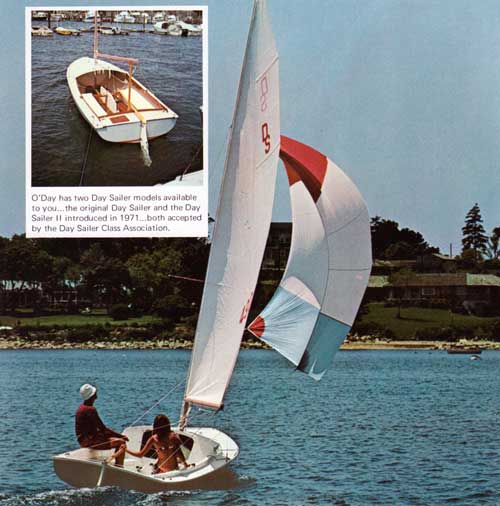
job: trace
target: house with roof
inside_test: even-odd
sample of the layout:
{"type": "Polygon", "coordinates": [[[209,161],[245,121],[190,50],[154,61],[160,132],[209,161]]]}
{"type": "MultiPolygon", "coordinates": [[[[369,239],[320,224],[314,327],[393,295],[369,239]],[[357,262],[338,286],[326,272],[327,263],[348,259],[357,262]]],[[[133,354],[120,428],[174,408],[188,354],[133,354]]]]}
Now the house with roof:
{"type": "Polygon", "coordinates": [[[479,314],[485,312],[500,313],[500,277],[492,274],[450,273],[410,273],[406,276],[371,275],[367,291],[367,300],[398,300],[414,305],[421,305],[425,303],[439,302],[455,309],[463,309],[468,312],[479,314]]]}

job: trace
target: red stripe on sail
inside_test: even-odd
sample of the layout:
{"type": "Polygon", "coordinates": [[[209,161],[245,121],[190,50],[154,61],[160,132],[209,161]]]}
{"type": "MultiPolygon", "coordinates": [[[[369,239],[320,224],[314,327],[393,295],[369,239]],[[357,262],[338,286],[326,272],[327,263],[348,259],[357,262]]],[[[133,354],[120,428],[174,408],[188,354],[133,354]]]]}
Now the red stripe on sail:
{"type": "Polygon", "coordinates": [[[264,319],[260,316],[259,316],[249,325],[248,330],[256,336],[256,337],[261,338],[265,330],[265,323],[264,319]]]}
{"type": "Polygon", "coordinates": [[[289,182],[290,187],[291,186],[297,182],[301,181],[301,177],[299,175],[294,169],[291,164],[288,163],[284,160],[283,159],[289,182]]]}
{"type": "Polygon", "coordinates": [[[281,142],[280,157],[284,163],[289,180],[290,187],[299,180],[303,182],[315,202],[318,200],[321,194],[322,186],[326,173],[328,160],[323,154],[306,145],[285,136],[281,136],[281,142]]]}

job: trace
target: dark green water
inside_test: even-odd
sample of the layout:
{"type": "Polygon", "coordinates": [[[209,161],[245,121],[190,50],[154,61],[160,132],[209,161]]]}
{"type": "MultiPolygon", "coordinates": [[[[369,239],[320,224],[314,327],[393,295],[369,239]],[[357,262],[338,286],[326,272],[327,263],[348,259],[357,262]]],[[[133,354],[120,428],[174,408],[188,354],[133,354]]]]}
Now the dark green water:
{"type": "MultiPolygon", "coordinates": [[[[233,435],[242,449],[233,469],[241,478],[242,488],[221,492],[199,492],[147,495],[110,489],[74,490],[61,483],[52,471],[50,456],[75,447],[72,416],[79,403],[78,387],[89,380],[101,388],[97,406],[106,424],[119,430],[132,422],[161,396],[185,378],[190,352],[180,351],[4,351],[0,352],[0,403],[3,412],[0,433],[0,502],[1,506],[28,505],[247,505],[500,505],[500,352],[483,352],[481,361],[471,362],[467,356],[425,351],[340,352],[335,359],[335,366],[319,384],[294,370],[273,351],[242,351],[226,400],[226,409],[219,414],[197,413],[196,424],[213,425],[233,435]]],[[[179,388],[145,419],[148,423],[159,410],[176,419],[179,413],[183,388],[179,388]]]]}

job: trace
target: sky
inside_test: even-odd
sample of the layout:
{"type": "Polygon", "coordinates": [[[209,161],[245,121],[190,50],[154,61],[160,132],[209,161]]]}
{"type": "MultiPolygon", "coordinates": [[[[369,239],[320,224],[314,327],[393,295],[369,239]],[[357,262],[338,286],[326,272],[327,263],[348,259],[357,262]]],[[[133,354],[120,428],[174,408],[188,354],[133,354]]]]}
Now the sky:
{"type": "MultiPolygon", "coordinates": [[[[487,0],[476,2],[457,0],[268,0],[268,8],[280,57],[281,117],[282,133],[314,147],[329,157],[353,179],[366,199],[371,215],[394,220],[423,234],[427,241],[447,253],[451,242],[454,255],[461,249],[461,231],[467,211],[477,202],[480,207],[487,233],[500,222],[500,2],[487,0]]],[[[25,141],[24,136],[24,6],[66,6],[89,5],[72,0],[56,2],[1,0],[0,12],[10,18],[0,32],[0,45],[5,51],[0,90],[0,236],[24,232],[25,141]]],[[[209,208],[214,216],[225,155],[228,129],[231,122],[252,5],[251,0],[207,0],[194,3],[178,1],[174,5],[208,5],[209,55],[209,208]]],[[[280,169],[273,216],[274,221],[290,221],[288,187],[284,171],[280,169]]],[[[95,2],[91,6],[124,6],[123,1],[95,2]]],[[[130,2],[125,5],[167,6],[165,2],[130,2]]]]}

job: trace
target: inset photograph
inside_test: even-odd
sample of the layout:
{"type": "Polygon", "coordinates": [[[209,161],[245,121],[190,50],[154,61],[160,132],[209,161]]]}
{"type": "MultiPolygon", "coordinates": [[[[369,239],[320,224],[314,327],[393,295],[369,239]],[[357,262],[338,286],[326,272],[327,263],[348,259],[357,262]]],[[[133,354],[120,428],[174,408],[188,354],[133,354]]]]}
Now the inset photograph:
{"type": "Polygon", "coordinates": [[[204,57],[204,8],[180,10],[142,10],[136,6],[128,10],[81,10],[29,9],[27,19],[31,42],[29,69],[31,73],[31,91],[26,109],[31,112],[31,165],[28,159],[28,173],[33,187],[110,186],[149,186],[168,183],[198,186],[203,184],[203,141],[204,57]]]}

